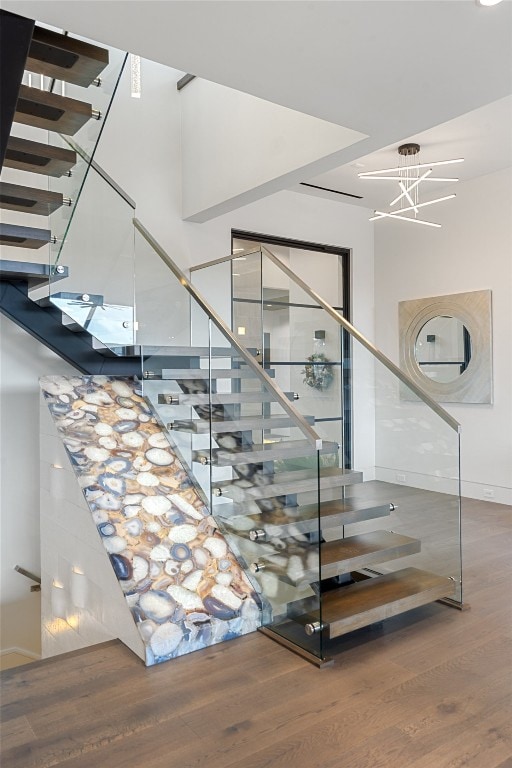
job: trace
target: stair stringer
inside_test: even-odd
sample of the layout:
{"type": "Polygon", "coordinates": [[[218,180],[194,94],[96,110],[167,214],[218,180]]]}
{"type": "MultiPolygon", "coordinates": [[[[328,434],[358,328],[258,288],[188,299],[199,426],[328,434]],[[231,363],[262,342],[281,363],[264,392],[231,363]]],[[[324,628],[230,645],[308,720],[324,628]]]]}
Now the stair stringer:
{"type": "MultiPolygon", "coordinates": [[[[89,526],[100,542],[104,562],[111,564],[119,586],[118,597],[126,615],[131,616],[142,643],[146,665],[152,665],[256,630],[261,624],[260,601],[190,480],[187,473],[133,380],[106,376],[77,376],[42,376],[41,389],[90,513],[89,526]]],[[[63,513],[76,514],[72,504],[63,513]]],[[[86,567],[80,566],[87,581],[86,567]]]]}

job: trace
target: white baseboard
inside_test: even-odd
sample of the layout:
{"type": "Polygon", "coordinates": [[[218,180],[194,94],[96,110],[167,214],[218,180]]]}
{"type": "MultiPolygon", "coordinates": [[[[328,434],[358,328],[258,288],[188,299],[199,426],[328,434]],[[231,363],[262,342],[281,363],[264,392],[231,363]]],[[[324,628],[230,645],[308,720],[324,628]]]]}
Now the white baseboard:
{"type": "MultiPolygon", "coordinates": [[[[376,479],[386,482],[418,488],[424,490],[453,494],[455,482],[453,479],[411,472],[382,467],[376,467],[376,479]],[[404,481],[397,480],[397,475],[404,477],[404,481]]],[[[461,480],[461,493],[463,497],[508,505],[512,505],[512,488],[508,488],[484,483],[461,480]]]]}
{"type": "Polygon", "coordinates": [[[463,497],[487,501],[493,503],[512,505],[512,488],[508,488],[489,484],[472,482],[463,480],[461,484],[462,492],[463,497]]]}
{"type": "Polygon", "coordinates": [[[31,659],[36,660],[41,659],[41,655],[37,654],[30,650],[19,647],[11,647],[4,649],[0,650],[0,656],[4,656],[8,654],[12,654],[14,653],[19,654],[31,659]]]}
{"type": "Polygon", "coordinates": [[[407,486],[424,490],[432,491],[449,494],[456,494],[457,485],[455,480],[439,476],[435,476],[404,470],[398,470],[390,468],[376,466],[376,479],[382,481],[399,485],[407,486]]]}

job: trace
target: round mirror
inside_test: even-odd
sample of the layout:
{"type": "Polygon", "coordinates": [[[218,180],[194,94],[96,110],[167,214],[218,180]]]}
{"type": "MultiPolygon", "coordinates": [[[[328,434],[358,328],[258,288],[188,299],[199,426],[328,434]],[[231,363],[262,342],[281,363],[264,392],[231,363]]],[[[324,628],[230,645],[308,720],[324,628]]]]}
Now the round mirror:
{"type": "Polygon", "coordinates": [[[451,316],[437,316],[425,323],[419,332],[415,344],[415,359],[423,375],[437,382],[451,382],[457,379],[467,368],[471,358],[471,338],[467,329],[460,320],[451,316]]]}

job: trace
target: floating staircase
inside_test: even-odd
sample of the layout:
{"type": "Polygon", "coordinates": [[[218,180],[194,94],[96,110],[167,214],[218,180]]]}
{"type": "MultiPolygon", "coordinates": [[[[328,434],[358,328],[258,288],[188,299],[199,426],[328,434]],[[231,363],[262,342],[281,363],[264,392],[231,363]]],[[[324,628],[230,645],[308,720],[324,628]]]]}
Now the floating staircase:
{"type": "MultiPolygon", "coordinates": [[[[73,136],[91,120],[101,120],[105,117],[87,99],[73,98],[52,91],[56,79],[71,85],[80,93],[96,95],[101,84],[101,75],[109,65],[109,51],[105,48],[35,25],[32,31],[24,68],[36,82],[41,75],[41,89],[17,82],[18,95],[2,167],[46,177],[54,185],[60,178],[74,176],[79,158],[74,149],[16,135],[18,124],[55,132],[53,142],[60,136],[73,136]],[[54,78],[48,85],[49,90],[43,90],[43,77],[54,78]]],[[[140,353],[116,355],[107,347],[98,343],[75,318],[72,305],[89,304],[92,315],[94,309],[105,310],[102,296],[54,291],[52,286],[70,275],[67,268],[6,259],[0,262],[0,276],[2,295],[2,311],[43,343],[84,373],[108,373],[120,375],[140,375],[141,363],[140,353]],[[53,295],[30,301],[29,294],[32,290],[51,283],[53,295]]],[[[32,216],[49,217],[64,206],[74,208],[76,201],[57,191],[1,180],[0,185],[0,208],[9,213],[26,215],[26,223],[0,223],[0,245],[34,250],[57,244],[57,239],[50,229],[31,225],[32,216]]],[[[75,190],[80,189],[82,168],[75,181],[75,190]]],[[[11,22],[12,14],[3,14],[2,23],[11,22]]]]}
{"type": "MultiPolygon", "coordinates": [[[[410,565],[410,559],[421,554],[421,540],[384,527],[396,506],[392,497],[377,502],[369,496],[353,494],[354,488],[365,488],[363,472],[346,468],[338,442],[318,438],[315,414],[303,415],[296,409],[297,392],[283,392],[275,383],[276,371],[263,365],[261,350],[244,347],[135,218],[132,224],[177,280],[176,293],[166,300],[183,307],[202,310],[209,334],[202,334],[203,344],[169,345],[170,332],[161,346],[137,345],[135,340],[98,343],[92,331],[95,312],[112,307],[120,312],[131,307],[105,304],[103,294],[60,291],[32,302],[30,290],[68,277],[69,271],[56,260],[53,266],[6,260],[1,262],[1,311],[84,373],[138,377],[148,408],[142,415],[156,414],[187,474],[181,484],[193,486],[204,502],[207,517],[200,524],[218,526],[258,596],[269,632],[320,665],[325,661],[324,641],[455,593],[454,580],[410,565]],[[212,330],[224,341],[216,345],[203,345],[212,330]],[[400,568],[400,559],[407,558],[405,568],[400,568]],[[188,301],[180,302],[184,290],[188,301]]],[[[26,65],[29,71],[84,87],[96,87],[109,58],[107,50],[35,27],[26,65]]],[[[14,121],[72,136],[92,119],[103,119],[92,103],[21,85],[14,121]]],[[[73,149],[50,146],[11,135],[7,144],[6,167],[56,178],[75,173],[77,154],[73,149]]],[[[1,181],[0,208],[21,214],[47,215],[76,202],[59,193],[1,181]]],[[[171,549],[189,561],[187,584],[204,579],[219,592],[229,584],[222,570],[222,554],[209,574],[187,555],[190,527],[183,519],[183,511],[166,491],[164,505],[175,504],[170,521],[165,514],[155,515],[154,526],[183,528],[171,549]]],[[[0,226],[1,244],[35,249],[52,242],[51,230],[5,223],[0,226]]],[[[127,440],[136,439],[139,423],[126,417],[127,440]]],[[[140,474],[149,474],[144,456],[138,456],[140,474]]],[[[208,605],[219,611],[218,598],[212,597],[208,605]]],[[[159,545],[150,529],[151,550],[159,545]]],[[[161,449],[151,445],[156,464],[161,449]]],[[[358,335],[343,321],[344,333],[358,335]]],[[[155,479],[148,476],[142,480],[150,485],[155,479]]],[[[163,545],[164,559],[172,552],[163,545]]],[[[121,323],[130,331],[131,321],[121,323]]]]}

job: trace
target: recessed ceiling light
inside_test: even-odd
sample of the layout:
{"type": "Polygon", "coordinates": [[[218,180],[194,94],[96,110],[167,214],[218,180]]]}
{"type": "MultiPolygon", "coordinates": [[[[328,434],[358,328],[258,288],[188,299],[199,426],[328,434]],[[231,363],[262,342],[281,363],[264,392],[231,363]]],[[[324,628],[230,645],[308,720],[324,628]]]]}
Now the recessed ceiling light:
{"type": "Polygon", "coordinates": [[[498,4],[503,1],[501,0],[475,0],[477,1],[477,5],[486,6],[493,6],[498,4]]]}

